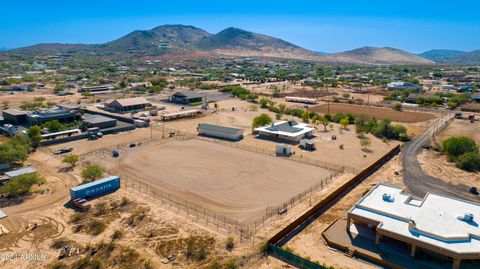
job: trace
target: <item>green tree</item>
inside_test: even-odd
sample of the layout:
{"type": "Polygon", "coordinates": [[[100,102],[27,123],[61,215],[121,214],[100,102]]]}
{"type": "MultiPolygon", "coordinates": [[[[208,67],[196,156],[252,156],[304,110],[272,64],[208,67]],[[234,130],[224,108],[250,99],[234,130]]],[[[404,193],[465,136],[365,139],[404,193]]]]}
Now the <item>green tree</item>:
{"type": "Polygon", "coordinates": [[[81,175],[84,180],[84,183],[86,183],[94,181],[99,178],[102,177],[105,172],[105,168],[97,164],[89,164],[83,169],[81,175]]]}
{"type": "Polygon", "coordinates": [[[64,163],[65,163],[69,164],[72,168],[75,167],[79,160],[79,156],[74,154],[69,155],[65,156],[63,160],[61,161],[64,163]]]}
{"type": "Polygon", "coordinates": [[[268,100],[265,98],[261,98],[259,101],[261,109],[262,108],[266,108],[268,103],[268,100]]]}
{"type": "Polygon", "coordinates": [[[64,125],[57,120],[51,120],[53,121],[49,121],[43,124],[44,127],[47,128],[48,132],[51,133],[59,132],[65,130],[65,125],[64,125]]]}
{"type": "Polygon", "coordinates": [[[402,106],[401,103],[396,103],[393,105],[393,109],[397,111],[401,111],[402,110],[402,106]]]}
{"type": "Polygon", "coordinates": [[[350,121],[348,117],[346,117],[340,120],[340,125],[341,125],[343,129],[347,129],[348,125],[349,125],[350,121]]]}
{"type": "Polygon", "coordinates": [[[303,122],[308,123],[309,123],[310,118],[310,114],[308,110],[305,109],[302,113],[301,117],[303,121],[303,122]]]}
{"type": "Polygon", "coordinates": [[[2,102],[2,109],[5,110],[9,108],[9,101],[6,100],[2,102]]]}
{"type": "Polygon", "coordinates": [[[279,103],[278,106],[279,113],[284,114],[286,110],[286,105],[283,103],[279,103]]]}
{"type": "Polygon", "coordinates": [[[7,196],[5,197],[14,198],[24,196],[29,194],[32,186],[36,184],[43,184],[46,180],[40,176],[36,173],[32,174],[23,175],[15,177],[10,180],[4,185],[0,187],[0,194],[7,196]]]}
{"type": "Polygon", "coordinates": [[[458,167],[464,170],[471,172],[480,171],[480,154],[477,152],[468,152],[458,157],[457,164],[458,167]]]}
{"type": "Polygon", "coordinates": [[[30,147],[30,142],[27,136],[21,134],[17,134],[5,142],[0,143],[0,163],[7,163],[9,164],[26,161],[30,147]]]}
{"type": "Polygon", "coordinates": [[[30,139],[32,147],[35,148],[37,148],[40,144],[40,143],[43,138],[41,133],[41,129],[39,126],[35,125],[36,126],[31,126],[27,131],[28,138],[30,139]]]}
{"type": "Polygon", "coordinates": [[[324,132],[327,132],[327,127],[331,124],[326,117],[322,116],[319,116],[318,119],[318,121],[322,124],[324,128],[324,132]]]}
{"type": "Polygon", "coordinates": [[[479,150],[478,149],[475,142],[471,139],[467,137],[458,136],[454,136],[447,139],[442,142],[443,149],[447,155],[450,159],[454,160],[460,156],[468,152],[476,152],[479,150]]]}
{"type": "Polygon", "coordinates": [[[263,126],[265,126],[272,123],[272,118],[267,114],[264,113],[254,118],[252,124],[252,128],[254,129],[263,126]]]}

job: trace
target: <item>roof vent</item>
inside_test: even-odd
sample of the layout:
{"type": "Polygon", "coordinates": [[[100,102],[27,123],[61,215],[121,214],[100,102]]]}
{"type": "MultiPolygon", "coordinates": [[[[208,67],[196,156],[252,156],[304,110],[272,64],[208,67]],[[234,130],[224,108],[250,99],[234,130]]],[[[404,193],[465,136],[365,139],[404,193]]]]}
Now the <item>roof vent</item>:
{"type": "Polygon", "coordinates": [[[387,193],[384,193],[382,197],[384,201],[389,202],[394,202],[394,198],[391,194],[387,193]]]}
{"type": "Polygon", "coordinates": [[[474,217],[473,214],[469,213],[465,213],[464,216],[460,216],[456,218],[458,219],[466,222],[472,222],[474,217]]]}

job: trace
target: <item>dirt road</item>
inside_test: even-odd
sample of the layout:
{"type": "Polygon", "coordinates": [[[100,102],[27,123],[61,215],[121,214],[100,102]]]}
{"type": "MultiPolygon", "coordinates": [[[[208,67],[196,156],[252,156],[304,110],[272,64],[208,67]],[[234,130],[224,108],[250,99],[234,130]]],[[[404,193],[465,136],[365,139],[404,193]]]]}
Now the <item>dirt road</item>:
{"type": "Polygon", "coordinates": [[[405,144],[405,146],[401,155],[403,166],[403,170],[404,182],[410,193],[421,198],[425,196],[429,192],[458,198],[471,201],[480,202],[480,197],[470,194],[469,191],[470,186],[461,185],[461,184],[456,185],[448,183],[438,178],[433,177],[424,172],[416,156],[421,152],[422,148],[430,143],[430,137],[436,125],[433,125],[422,134],[412,141],[405,144]]]}

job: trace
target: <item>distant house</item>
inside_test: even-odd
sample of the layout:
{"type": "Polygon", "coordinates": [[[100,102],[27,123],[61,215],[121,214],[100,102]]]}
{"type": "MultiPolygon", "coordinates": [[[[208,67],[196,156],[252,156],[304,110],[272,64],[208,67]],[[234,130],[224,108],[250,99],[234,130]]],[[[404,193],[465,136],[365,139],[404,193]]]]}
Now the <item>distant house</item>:
{"type": "Polygon", "coordinates": [[[419,85],[412,83],[400,81],[396,81],[398,82],[392,82],[388,84],[387,85],[387,89],[390,90],[403,90],[410,89],[416,91],[422,90],[421,89],[421,87],[419,85]]]}
{"type": "Polygon", "coordinates": [[[183,91],[181,92],[177,92],[173,94],[170,98],[170,101],[176,103],[185,104],[189,104],[198,102],[202,102],[204,98],[203,97],[203,96],[199,94],[192,91],[183,91]]]}
{"type": "Polygon", "coordinates": [[[105,104],[105,110],[115,112],[125,112],[144,109],[147,107],[151,106],[151,103],[143,97],[135,97],[137,98],[116,99],[111,101],[107,101],[105,104]]]}
{"type": "Polygon", "coordinates": [[[262,136],[283,140],[295,143],[299,143],[301,139],[313,137],[312,136],[315,129],[307,124],[303,123],[298,123],[294,121],[279,121],[270,125],[262,127],[256,128],[254,131],[262,136]]]}
{"type": "Polygon", "coordinates": [[[237,141],[243,139],[243,130],[241,129],[234,128],[221,126],[217,125],[207,124],[199,124],[197,128],[198,130],[198,134],[201,135],[219,138],[229,140],[237,141]]]}
{"type": "Polygon", "coordinates": [[[129,88],[133,89],[142,88],[149,88],[153,86],[152,83],[148,82],[140,82],[138,83],[130,83],[129,88]]]}
{"type": "Polygon", "coordinates": [[[83,87],[78,90],[79,94],[81,92],[96,92],[107,91],[114,90],[114,86],[110,84],[105,84],[107,85],[102,85],[87,87],[83,87]]]}

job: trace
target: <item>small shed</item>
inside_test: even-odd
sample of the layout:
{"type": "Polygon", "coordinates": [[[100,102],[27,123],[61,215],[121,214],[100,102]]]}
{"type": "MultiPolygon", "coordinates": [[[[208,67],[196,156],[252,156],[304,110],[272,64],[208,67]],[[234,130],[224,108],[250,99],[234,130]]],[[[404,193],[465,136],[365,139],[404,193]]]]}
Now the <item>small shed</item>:
{"type": "Polygon", "coordinates": [[[10,179],[19,176],[36,173],[37,172],[34,168],[30,167],[25,167],[20,169],[7,172],[5,172],[5,175],[10,179]]]}
{"type": "Polygon", "coordinates": [[[277,144],[276,143],[276,147],[275,151],[277,156],[290,156],[293,154],[292,149],[292,145],[281,143],[277,144]]]}
{"type": "Polygon", "coordinates": [[[198,135],[201,135],[213,137],[230,140],[237,141],[243,139],[243,130],[241,129],[234,128],[221,126],[217,125],[207,124],[199,124],[197,128],[198,130],[198,135]]]}
{"type": "Polygon", "coordinates": [[[316,149],[315,142],[313,140],[309,139],[302,139],[300,142],[300,148],[304,149],[305,150],[314,151],[316,149]]]}

